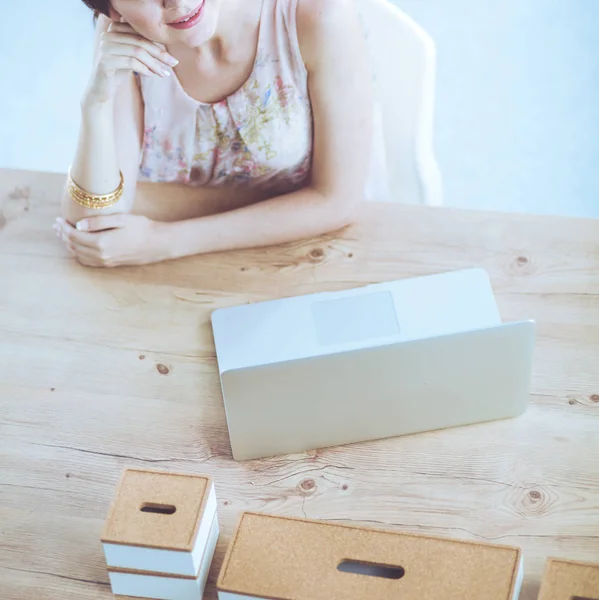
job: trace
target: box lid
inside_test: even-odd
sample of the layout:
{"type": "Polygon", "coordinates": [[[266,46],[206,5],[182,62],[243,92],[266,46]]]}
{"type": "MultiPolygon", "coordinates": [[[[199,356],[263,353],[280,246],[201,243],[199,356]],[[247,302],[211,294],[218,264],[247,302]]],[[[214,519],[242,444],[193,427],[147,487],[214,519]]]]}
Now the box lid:
{"type": "Polygon", "coordinates": [[[599,564],[584,563],[552,558],[548,560],[538,600],[599,600],[599,564]]]}
{"type": "Polygon", "coordinates": [[[520,550],[516,548],[458,541],[307,520],[250,513],[244,513],[226,555],[217,583],[219,591],[278,600],[362,600],[366,598],[390,599],[405,598],[460,600],[510,600],[516,589],[521,560],[520,550]],[[383,567],[384,576],[370,576],[339,570],[341,564],[343,569],[368,565],[375,568],[383,567]]]}
{"type": "Polygon", "coordinates": [[[373,284],[349,290],[311,294],[219,309],[212,313],[212,324],[220,374],[230,371],[321,356],[484,328],[500,324],[501,320],[488,274],[482,269],[474,268],[395,281],[373,284]]]}
{"type": "Polygon", "coordinates": [[[205,476],[132,469],[127,469],[123,474],[108,516],[101,539],[103,543],[118,544],[179,551],[188,551],[192,550],[212,484],[211,478],[205,476]]]}

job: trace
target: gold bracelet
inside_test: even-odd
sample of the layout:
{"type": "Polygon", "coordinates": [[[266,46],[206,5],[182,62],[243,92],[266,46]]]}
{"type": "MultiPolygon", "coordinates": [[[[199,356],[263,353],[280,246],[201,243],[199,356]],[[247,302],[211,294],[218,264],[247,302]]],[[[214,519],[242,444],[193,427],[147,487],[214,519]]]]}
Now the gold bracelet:
{"type": "Polygon", "coordinates": [[[122,173],[120,171],[120,183],[116,190],[108,194],[102,195],[91,194],[80,187],[77,184],[72,178],[69,169],[68,182],[68,192],[71,198],[80,205],[86,208],[93,209],[101,209],[109,207],[117,203],[122,198],[124,187],[124,181],[122,173]]]}

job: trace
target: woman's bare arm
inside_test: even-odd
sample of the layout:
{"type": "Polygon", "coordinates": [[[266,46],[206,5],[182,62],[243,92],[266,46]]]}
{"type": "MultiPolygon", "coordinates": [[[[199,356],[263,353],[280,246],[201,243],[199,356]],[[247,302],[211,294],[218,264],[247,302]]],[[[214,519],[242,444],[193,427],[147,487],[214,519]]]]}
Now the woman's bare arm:
{"type": "MultiPolygon", "coordinates": [[[[116,189],[120,180],[119,171],[123,172],[125,183],[125,191],[122,199],[115,205],[102,211],[86,209],[71,199],[65,186],[62,201],[63,215],[67,221],[74,224],[84,217],[102,213],[127,212],[131,209],[134,195],[131,184],[131,166],[126,164],[133,162],[126,152],[120,151],[117,157],[117,147],[116,130],[120,138],[119,142],[135,154],[139,154],[139,115],[133,115],[137,107],[134,78],[132,74],[129,79],[120,85],[115,97],[88,101],[86,96],[81,103],[81,124],[76,152],[71,168],[71,175],[77,184],[91,194],[108,194],[116,189]]],[[[94,63],[98,61],[102,33],[106,31],[111,22],[105,17],[100,17],[96,29],[94,63]]]]}

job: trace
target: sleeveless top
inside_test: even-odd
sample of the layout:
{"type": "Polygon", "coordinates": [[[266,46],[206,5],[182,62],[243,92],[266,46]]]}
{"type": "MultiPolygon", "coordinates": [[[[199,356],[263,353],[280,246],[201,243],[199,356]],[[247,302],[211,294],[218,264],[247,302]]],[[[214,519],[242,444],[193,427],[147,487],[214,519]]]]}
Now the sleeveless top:
{"type": "Polygon", "coordinates": [[[307,85],[308,76],[299,47],[296,24],[297,0],[262,0],[257,53],[251,74],[241,88],[220,102],[213,104],[204,103],[191,98],[184,90],[174,70],[168,78],[148,77],[139,78],[144,105],[144,132],[139,177],[140,181],[175,182],[198,186],[255,185],[273,195],[287,193],[309,185],[313,141],[312,114],[307,85]]]}

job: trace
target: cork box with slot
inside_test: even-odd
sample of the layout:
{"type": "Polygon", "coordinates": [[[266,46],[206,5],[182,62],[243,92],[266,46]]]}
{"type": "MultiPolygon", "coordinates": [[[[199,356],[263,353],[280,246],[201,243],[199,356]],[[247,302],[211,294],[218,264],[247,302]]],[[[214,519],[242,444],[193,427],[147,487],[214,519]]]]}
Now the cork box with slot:
{"type": "Polygon", "coordinates": [[[520,548],[467,542],[316,521],[245,512],[242,516],[226,555],[217,583],[219,600],[246,600],[250,598],[269,600],[361,600],[374,597],[380,600],[417,599],[470,600],[516,600],[519,596],[522,580],[522,558],[520,548]]]}
{"type": "Polygon", "coordinates": [[[208,477],[203,476],[132,469],[127,469],[122,476],[103,531],[102,542],[113,593],[117,595],[168,600],[195,600],[201,599],[219,534],[216,508],[217,502],[213,481],[208,477]]]}
{"type": "Polygon", "coordinates": [[[599,564],[594,564],[551,558],[547,563],[538,600],[599,600],[599,564]]]}

